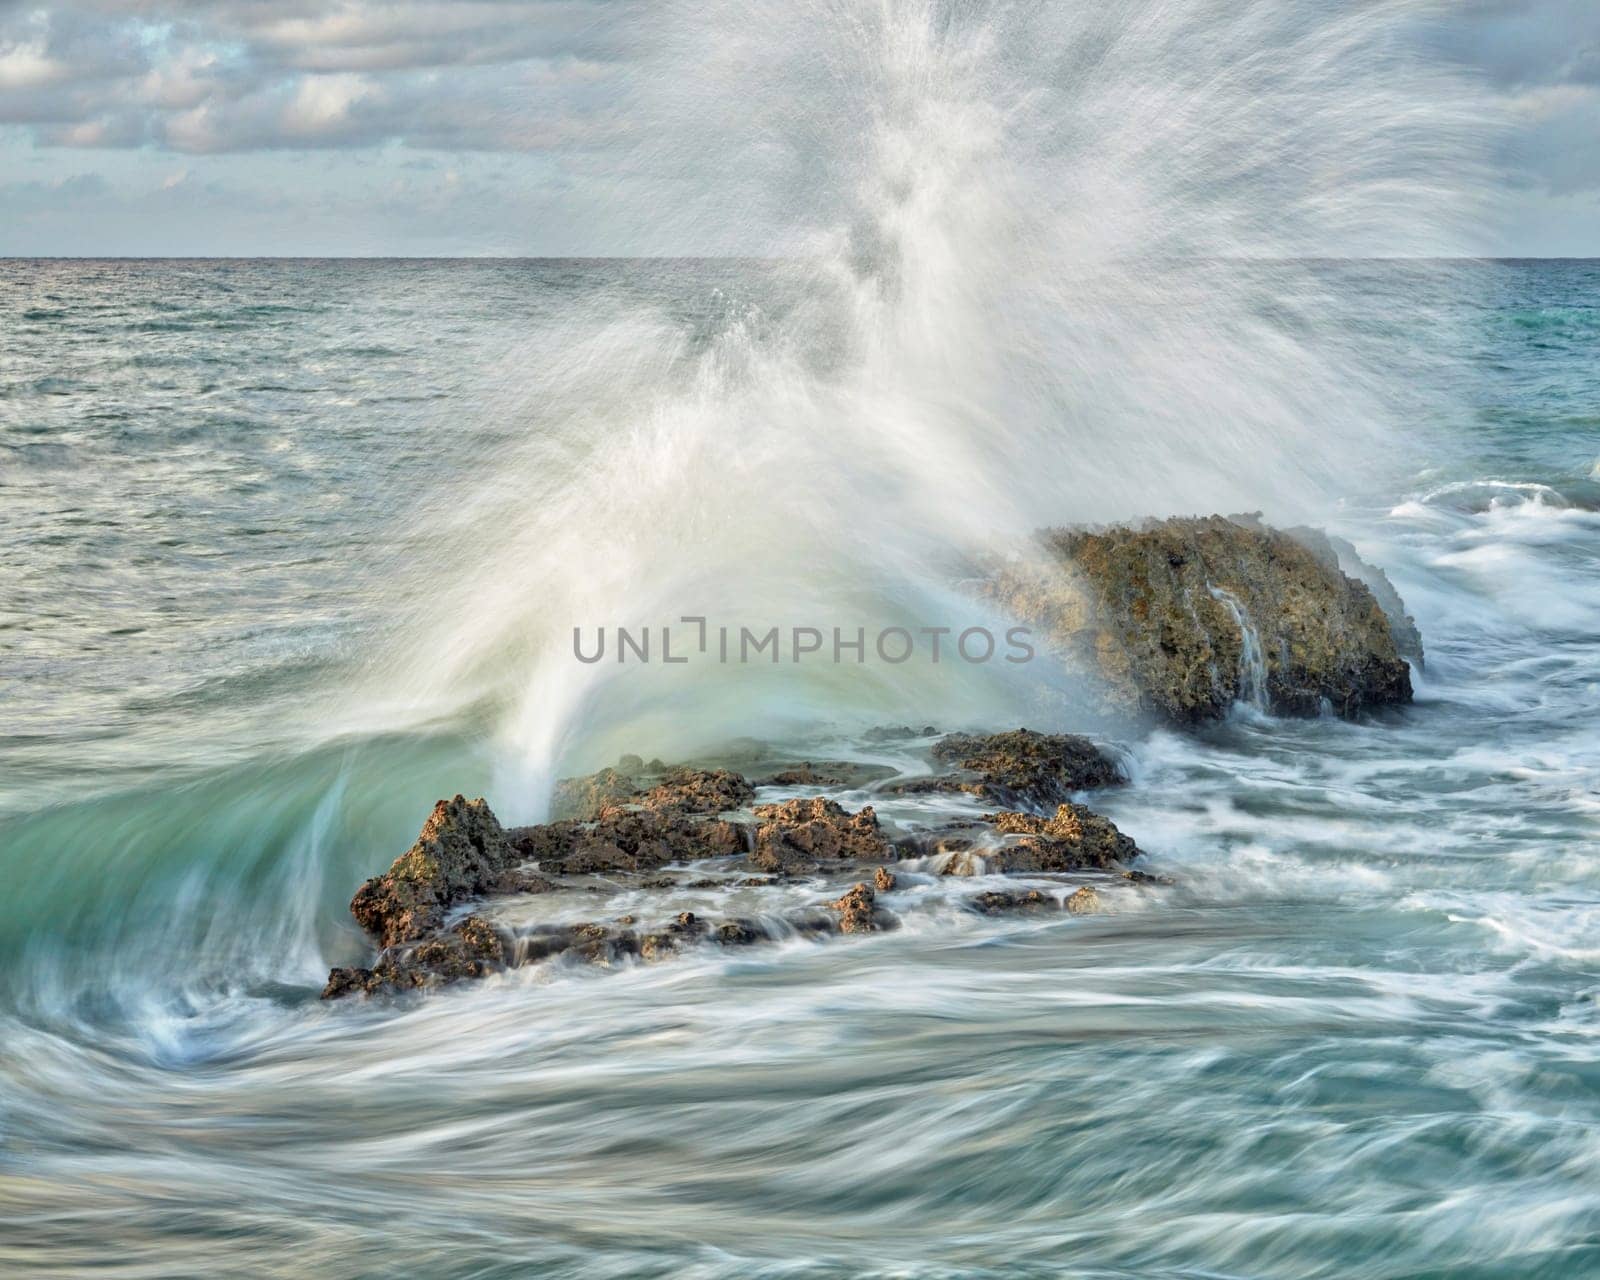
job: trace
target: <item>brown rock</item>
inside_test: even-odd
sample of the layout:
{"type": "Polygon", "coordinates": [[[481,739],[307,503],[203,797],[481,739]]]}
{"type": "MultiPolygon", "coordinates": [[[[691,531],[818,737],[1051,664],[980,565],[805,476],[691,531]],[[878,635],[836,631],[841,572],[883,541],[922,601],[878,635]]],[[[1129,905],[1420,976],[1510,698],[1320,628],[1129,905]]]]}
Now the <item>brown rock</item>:
{"type": "Polygon", "coordinates": [[[896,876],[885,867],[879,866],[874,873],[874,887],[876,891],[881,893],[893,891],[897,883],[896,876]]]}
{"type": "Polygon", "coordinates": [[[843,933],[856,933],[876,931],[880,926],[877,922],[874,888],[862,881],[856,884],[840,898],[825,905],[840,914],[839,930],[843,933]]]}
{"type": "Polygon", "coordinates": [[[1103,902],[1095,889],[1085,886],[1079,888],[1066,899],[1065,908],[1068,912],[1075,914],[1093,914],[1103,912],[1103,902]]]}
{"type": "Polygon", "coordinates": [[[382,875],[368,880],[357,892],[350,905],[353,916],[381,947],[422,939],[441,928],[446,911],[455,903],[488,890],[512,862],[515,856],[504,831],[483,799],[468,801],[458,794],[453,800],[438,802],[414,845],[382,875]]]}
{"type": "Polygon", "coordinates": [[[352,994],[391,993],[481,977],[505,967],[508,960],[503,942],[494,927],[480,917],[470,916],[449,930],[414,946],[393,948],[385,951],[373,968],[337,968],[331,971],[321,998],[330,999],[352,994]]]}
{"type": "Polygon", "coordinates": [[[1098,674],[1108,704],[1189,724],[1219,717],[1244,694],[1252,665],[1245,663],[1246,633],[1235,607],[1258,639],[1265,675],[1264,699],[1271,710],[1287,714],[1315,715],[1326,700],[1339,714],[1411,700],[1410,671],[1398,651],[1389,619],[1369,587],[1341,572],[1336,554],[1260,524],[1242,524],[1217,516],[1090,531],[1052,530],[1042,535],[1043,555],[1034,560],[995,568],[985,593],[1037,628],[1069,665],[1098,674]]]}
{"type": "Polygon", "coordinates": [[[1000,846],[958,854],[947,861],[942,870],[943,875],[973,875],[982,873],[1055,873],[1088,869],[1120,870],[1124,863],[1142,855],[1136,844],[1107,819],[1080,805],[1065,802],[1051,818],[1017,812],[1002,812],[993,817],[994,826],[1003,834],[1023,837],[1000,846]]]}
{"type": "Polygon", "coordinates": [[[991,735],[952,734],[933,746],[935,760],[956,765],[956,773],[910,780],[893,788],[898,792],[959,791],[974,794],[991,803],[1040,805],[1057,802],[1077,791],[1121,784],[1124,780],[1116,765],[1087,739],[1076,735],[1050,735],[1023,729],[991,735]]]}
{"type": "Polygon", "coordinates": [[[754,798],[755,790],[742,775],[723,769],[703,770],[680,768],[668,771],[661,781],[640,797],[639,803],[652,810],[674,809],[686,814],[714,814],[743,807],[754,798]]]}
{"type": "Polygon", "coordinates": [[[518,855],[538,859],[541,871],[553,874],[599,874],[656,869],[668,863],[742,853],[746,847],[742,828],[727,820],[692,817],[674,806],[651,809],[609,807],[593,823],[560,823],[516,830],[511,841],[518,855]]]}
{"type": "Polygon", "coordinates": [[[868,861],[885,857],[890,846],[881,831],[874,811],[870,806],[853,815],[828,798],[820,796],[754,807],[757,819],[756,846],[750,861],[758,870],[801,875],[817,869],[819,862],[845,860],[868,861]]]}

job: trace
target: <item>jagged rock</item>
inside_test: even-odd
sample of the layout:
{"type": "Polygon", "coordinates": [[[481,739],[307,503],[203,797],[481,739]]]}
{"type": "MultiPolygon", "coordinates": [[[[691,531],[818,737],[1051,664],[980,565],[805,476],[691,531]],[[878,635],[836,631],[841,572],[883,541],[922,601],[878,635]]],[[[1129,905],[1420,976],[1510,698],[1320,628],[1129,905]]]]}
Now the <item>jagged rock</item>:
{"type": "Polygon", "coordinates": [[[864,881],[854,885],[838,899],[825,904],[829,909],[840,913],[839,930],[843,933],[857,933],[877,931],[886,925],[882,914],[876,910],[874,887],[864,881]]]}
{"type": "Polygon", "coordinates": [[[459,794],[451,801],[438,801],[414,845],[393,864],[389,871],[364,883],[352,900],[350,911],[382,948],[417,940],[440,930],[447,910],[457,902],[488,891],[514,859],[505,832],[483,799],[469,801],[459,794]]]}
{"type": "Polygon", "coordinates": [[[702,770],[681,768],[668,771],[663,779],[640,798],[639,803],[649,809],[674,809],[686,814],[715,814],[739,808],[749,803],[756,795],[753,786],[741,775],[725,769],[702,770]]]}
{"type": "Polygon", "coordinates": [[[876,891],[881,893],[893,891],[896,887],[897,881],[896,876],[886,868],[879,866],[874,873],[874,887],[876,891]]]}
{"type": "Polygon", "coordinates": [[[1103,911],[1104,905],[1097,891],[1091,887],[1085,886],[1079,888],[1066,899],[1065,908],[1068,912],[1075,914],[1094,914],[1103,911]]]}
{"type": "Polygon", "coordinates": [[[931,780],[949,784],[941,789],[963,790],[992,803],[1042,804],[1059,801],[1072,792],[1117,785],[1125,781],[1116,764],[1087,739],[1076,735],[1049,735],[1024,728],[992,735],[952,734],[940,740],[931,750],[936,760],[957,765],[958,773],[931,780]]]}
{"type": "Polygon", "coordinates": [[[1212,516],[1096,530],[1053,530],[1041,535],[1043,557],[995,567],[984,590],[993,600],[1035,626],[1069,665],[1097,674],[1108,704],[1189,724],[1221,717],[1246,689],[1247,625],[1259,640],[1269,709],[1286,714],[1316,714],[1326,700],[1339,714],[1351,715],[1363,708],[1405,702],[1411,698],[1410,670],[1399,654],[1387,615],[1367,586],[1341,572],[1336,555],[1315,551],[1287,533],[1212,516]]]}
{"type": "Polygon", "coordinates": [[[1364,560],[1353,545],[1346,540],[1312,528],[1301,526],[1285,531],[1315,552],[1324,545],[1332,555],[1334,564],[1345,574],[1366,586],[1384,612],[1398,653],[1421,670],[1425,668],[1425,655],[1422,638],[1414,619],[1406,610],[1403,600],[1383,569],[1364,560]]]}
{"type": "Polygon", "coordinates": [[[754,812],[759,822],[750,864],[759,870],[794,875],[815,871],[820,862],[844,860],[869,861],[884,858],[890,846],[881,831],[874,810],[870,806],[853,815],[828,798],[820,796],[755,807],[754,812]]]}
{"type": "Polygon", "coordinates": [[[1019,812],[1001,812],[992,819],[999,833],[1023,837],[997,847],[957,853],[944,864],[940,874],[964,876],[986,873],[1055,873],[1089,869],[1120,870],[1123,864],[1142,855],[1136,844],[1107,819],[1080,805],[1064,802],[1050,818],[1019,812]]]}
{"type": "Polygon", "coordinates": [[[541,872],[556,875],[652,870],[673,862],[742,853],[746,845],[742,828],[727,820],[689,816],[684,810],[669,804],[654,808],[606,807],[595,822],[564,822],[512,829],[507,838],[517,857],[538,862],[541,872]]]}
{"type": "Polygon", "coordinates": [[[387,949],[372,968],[335,968],[331,972],[321,998],[332,999],[351,994],[395,992],[481,977],[505,967],[508,958],[501,937],[490,923],[477,916],[470,916],[448,931],[413,946],[387,949]]]}

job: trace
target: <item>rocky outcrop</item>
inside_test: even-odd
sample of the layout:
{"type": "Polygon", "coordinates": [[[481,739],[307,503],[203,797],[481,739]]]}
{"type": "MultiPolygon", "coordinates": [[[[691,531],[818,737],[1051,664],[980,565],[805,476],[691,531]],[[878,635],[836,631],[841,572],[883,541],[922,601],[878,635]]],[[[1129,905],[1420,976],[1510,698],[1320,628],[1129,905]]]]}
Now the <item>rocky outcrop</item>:
{"type": "MultiPolygon", "coordinates": [[[[547,961],[593,964],[654,963],[698,946],[744,946],[779,937],[849,935],[893,929],[900,919],[881,899],[915,910],[930,879],[926,869],[908,873],[912,884],[885,864],[897,855],[871,806],[852,813],[826,794],[751,806],[757,791],[745,777],[727,770],[675,768],[625,757],[616,768],[569,782],[567,797],[587,815],[506,831],[483,801],[458,797],[437,803],[414,844],[385,872],[360,886],[351,911],[379,948],[370,966],[332,969],[323,997],[404,993],[547,961]],[[640,891],[755,890],[795,885],[799,876],[816,884],[810,904],[765,915],[711,919],[681,909],[641,924],[640,891]],[[629,894],[628,913],[610,918],[555,923],[577,903],[629,894]],[[560,895],[548,905],[516,906],[515,897],[560,895]]],[[[1051,817],[1012,810],[966,816],[955,834],[945,833],[946,873],[991,872],[1118,872],[1139,850],[1111,824],[1077,803],[1059,803],[1051,817]]],[[[934,746],[934,761],[953,766],[938,778],[985,801],[1025,803],[1121,781],[1110,761],[1083,739],[1018,731],[987,736],[953,735],[934,746]]],[[[1067,907],[1076,899],[1031,889],[955,898],[980,914],[1067,907]]],[[[809,767],[793,785],[820,786],[818,771],[809,767]]]]}
{"type": "Polygon", "coordinates": [[[506,947],[494,927],[479,917],[472,915],[447,931],[415,945],[387,949],[372,968],[335,968],[331,972],[321,998],[330,999],[352,994],[392,993],[482,977],[506,967],[507,959],[506,947]]]}
{"type": "Polygon", "coordinates": [[[755,789],[743,776],[726,769],[669,768],[656,761],[645,767],[636,756],[628,756],[614,766],[592,775],[560,779],[552,796],[551,811],[554,820],[593,821],[618,806],[634,805],[653,810],[673,809],[685,814],[713,814],[740,808],[754,799],[755,789]]]}
{"type": "Polygon", "coordinates": [[[726,769],[703,770],[681,768],[668,771],[659,782],[640,797],[639,804],[654,810],[672,809],[685,814],[715,814],[737,809],[749,803],[755,797],[755,789],[743,776],[726,769]]]}
{"type": "Polygon", "coordinates": [[[1410,701],[1410,670],[1397,648],[1389,618],[1368,586],[1340,571],[1337,554],[1312,549],[1301,539],[1259,524],[1244,524],[1218,516],[1095,530],[1052,530],[1041,536],[1042,556],[993,567],[983,591],[994,601],[1038,628],[1048,644],[1072,666],[1094,674],[1109,706],[1191,724],[1223,716],[1235,701],[1258,699],[1264,707],[1280,714],[1315,715],[1326,705],[1346,717],[1366,708],[1410,701]]]}
{"type": "Polygon", "coordinates": [[[1020,837],[998,846],[957,852],[945,861],[940,874],[951,875],[1042,872],[1053,873],[1086,870],[1121,870],[1124,864],[1141,856],[1139,846],[1107,819],[1080,805],[1064,802],[1050,818],[1019,812],[1003,812],[993,816],[994,827],[1003,835],[1020,837]]]}
{"type": "Polygon", "coordinates": [[[450,801],[439,801],[421,830],[417,842],[382,875],[368,880],[357,892],[350,906],[353,916],[381,947],[389,947],[423,938],[440,930],[447,912],[455,903],[490,890],[514,857],[505,832],[483,799],[469,801],[459,794],[450,801]]]}
{"type": "Polygon", "coordinates": [[[879,860],[886,856],[890,847],[870,806],[853,815],[833,800],[820,796],[755,807],[754,812],[759,822],[749,863],[758,870],[789,875],[808,874],[826,862],[879,860]]]}
{"type": "Polygon", "coordinates": [[[862,881],[853,886],[837,900],[827,903],[827,907],[839,914],[839,929],[841,933],[861,933],[877,931],[884,928],[891,918],[876,909],[874,886],[862,881]]]}
{"type": "Polygon", "coordinates": [[[733,822],[712,818],[696,818],[672,807],[645,809],[610,807],[591,823],[568,822],[514,830],[509,835],[511,846],[520,857],[537,861],[541,874],[565,875],[654,870],[670,863],[744,852],[744,830],[733,822]]]}
{"type": "Polygon", "coordinates": [[[942,779],[950,788],[969,792],[990,803],[1042,805],[1057,802],[1074,792],[1117,785],[1125,780],[1114,762],[1087,739],[1079,736],[1042,734],[1025,728],[992,735],[952,734],[938,741],[931,750],[935,760],[956,766],[957,772],[942,779]]]}

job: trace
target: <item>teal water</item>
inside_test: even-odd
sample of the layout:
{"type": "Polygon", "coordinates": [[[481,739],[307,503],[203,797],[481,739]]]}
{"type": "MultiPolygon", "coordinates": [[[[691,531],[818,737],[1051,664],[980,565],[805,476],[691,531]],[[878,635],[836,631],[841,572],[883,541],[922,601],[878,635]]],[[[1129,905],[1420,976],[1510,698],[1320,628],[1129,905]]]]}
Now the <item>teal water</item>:
{"type": "MultiPolygon", "coordinates": [[[[603,974],[532,969],[407,1003],[324,1006],[315,998],[329,966],[363,954],[344,907],[354,886],[403,851],[436,795],[480,792],[509,817],[537,817],[543,794],[525,779],[596,761],[589,725],[650,755],[668,708],[724,716],[712,694],[652,704],[653,687],[560,688],[526,621],[582,599],[562,570],[593,545],[586,585],[657,530],[627,523],[627,490],[654,464],[699,539],[731,523],[757,573],[793,550],[754,541],[738,484],[706,483],[757,437],[737,415],[672,452],[715,356],[720,404],[761,378],[762,401],[822,406],[839,351],[750,371],[784,325],[819,328],[783,267],[727,263],[0,263],[0,1135],[0,1269],[23,1275],[1011,1275],[1311,1277],[1584,1277],[1600,1262],[1600,263],[1322,264],[1295,279],[1284,325],[1335,313],[1406,371],[1403,416],[1328,479],[1318,515],[1391,573],[1429,649],[1414,707],[1370,722],[1278,721],[1245,712],[1200,736],[1116,729],[1137,783],[1102,804],[1177,885],[1104,917],[1015,922],[953,915],[860,943],[806,944],[603,974]],[[579,511],[536,524],[556,495],[618,453],[626,459],[578,537],[579,511]],[[617,414],[663,385],[676,408],[617,414]]],[[[1014,723],[1023,694],[949,689],[928,671],[917,686],[786,685],[774,694],[719,676],[756,735],[827,731],[865,716],[1014,723]]],[[[1228,428],[1195,416],[1173,438],[1201,453],[1228,428]]],[[[1086,408],[1062,407],[1063,450],[1083,449],[1086,408]]],[[[787,478],[802,497],[831,483],[796,466],[787,478]]],[[[1083,514],[1064,489],[1056,520],[1083,514]]]]}

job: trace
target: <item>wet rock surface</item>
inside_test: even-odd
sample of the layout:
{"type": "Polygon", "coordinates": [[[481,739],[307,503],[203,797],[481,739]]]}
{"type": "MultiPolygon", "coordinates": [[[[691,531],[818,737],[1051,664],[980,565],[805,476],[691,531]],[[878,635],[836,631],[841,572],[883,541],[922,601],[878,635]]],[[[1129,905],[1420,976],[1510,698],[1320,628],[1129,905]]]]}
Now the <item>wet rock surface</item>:
{"type": "Polygon", "coordinates": [[[1114,762],[1088,739],[1077,735],[1051,735],[1023,729],[991,735],[951,734],[935,744],[931,752],[936,761],[955,766],[960,771],[946,779],[953,788],[970,792],[991,803],[1041,805],[1064,799],[1069,793],[1121,784],[1125,780],[1114,762]]]}
{"type": "Polygon", "coordinates": [[[830,798],[820,796],[755,807],[754,812],[759,823],[755,835],[755,848],[749,864],[757,870],[793,875],[815,871],[825,862],[878,860],[888,855],[889,846],[871,806],[852,814],[830,798]]]}
{"type": "MultiPolygon", "coordinates": [[[[535,826],[504,829],[484,802],[456,798],[438,803],[412,848],[357,891],[351,911],[380,950],[370,966],[332,970],[323,997],[399,994],[543,963],[606,965],[660,962],[699,946],[747,946],[784,937],[850,935],[894,929],[927,886],[958,883],[949,876],[1103,874],[1133,876],[1123,865],[1141,853],[1112,823],[1080,804],[1053,800],[1053,811],[1032,813],[1010,808],[978,812],[912,838],[881,822],[872,804],[849,808],[828,794],[809,794],[756,803],[758,786],[730,769],[675,768],[626,756],[615,768],[565,782],[561,804],[569,816],[535,826]],[[697,891],[754,902],[755,910],[652,912],[650,904],[697,891]],[[519,923],[509,904],[550,902],[549,912],[582,914],[582,918],[519,923]],[[592,907],[622,894],[634,906],[608,918],[593,918],[592,907]]],[[[1017,730],[993,735],[950,735],[931,746],[932,780],[964,804],[1030,803],[1048,810],[1046,799],[1122,781],[1111,760],[1084,738],[1017,730]]],[[[859,797],[863,783],[897,794],[882,764],[859,768],[800,764],[767,774],[763,787],[830,788],[859,797]]],[[[1068,893],[1025,887],[977,892],[957,899],[978,915],[1073,910],[1068,893]]]]}
{"type": "Polygon", "coordinates": [[[437,933],[449,908],[457,902],[489,891],[513,858],[506,834],[484,800],[469,801],[459,794],[450,801],[439,801],[424,825],[415,844],[386,873],[367,881],[357,892],[350,907],[357,921],[381,946],[388,947],[437,933]]]}
{"type": "Polygon", "coordinates": [[[471,916],[451,928],[415,945],[386,949],[372,968],[334,968],[322,993],[324,1000],[351,994],[393,993],[480,977],[504,968],[508,958],[503,940],[491,924],[477,916],[471,916]]]}
{"type": "Polygon", "coordinates": [[[1062,872],[1086,870],[1117,871],[1142,854],[1136,844],[1105,818],[1080,805],[1065,802],[1050,819],[1022,812],[1003,812],[993,816],[994,829],[1002,835],[1015,838],[993,847],[958,852],[943,865],[941,874],[952,875],[1035,872],[1062,872]]]}
{"type": "MultiPolygon", "coordinates": [[[[1410,701],[1410,670],[1399,650],[1390,617],[1367,584],[1341,570],[1338,551],[1324,535],[1318,544],[1303,530],[1291,533],[1215,515],[1096,530],[1050,530],[1041,536],[1042,556],[993,566],[984,591],[992,600],[1039,629],[1047,644],[1073,667],[1096,675],[1108,706],[1189,724],[1222,717],[1236,700],[1249,699],[1258,660],[1263,705],[1280,714],[1315,715],[1326,705],[1346,717],[1365,709],[1410,701]]],[[[1390,606],[1408,640],[1415,630],[1389,585],[1390,606]]]]}
{"type": "Polygon", "coordinates": [[[566,778],[557,782],[551,802],[551,814],[556,820],[593,821],[615,808],[633,805],[652,810],[675,810],[684,814],[711,814],[739,808],[754,799],[755,789],[742,775],[726,769],[669,768],[657,760],[646,766],[635,756],[626,756],[615,766],[587,776],[566,778]]]}

